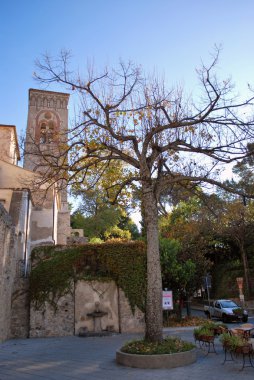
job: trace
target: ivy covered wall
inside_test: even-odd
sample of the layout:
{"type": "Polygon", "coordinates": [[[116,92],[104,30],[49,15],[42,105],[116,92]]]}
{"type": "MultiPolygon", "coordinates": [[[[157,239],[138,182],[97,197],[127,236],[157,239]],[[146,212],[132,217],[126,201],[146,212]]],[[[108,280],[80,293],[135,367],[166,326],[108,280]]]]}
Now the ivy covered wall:
{"type": "Polygon", "coordinates": [[[119,287],[123,290],[129,302],[133,313],[136,305],[140,310],[145,311],[146,288],[146,257],[145,246],[143,242],[109,242],[101,244],[88,244],[76,246],[47,246],[34,249],[32,253],[32,267],[30,279],[30,294],[32,303],[37,309],[44,305],[46,301],[55,307],[59,298],[70,292],[73,284],[80,280],[89,281],[94,280],[103,282],[114,280],[119,287]]]}

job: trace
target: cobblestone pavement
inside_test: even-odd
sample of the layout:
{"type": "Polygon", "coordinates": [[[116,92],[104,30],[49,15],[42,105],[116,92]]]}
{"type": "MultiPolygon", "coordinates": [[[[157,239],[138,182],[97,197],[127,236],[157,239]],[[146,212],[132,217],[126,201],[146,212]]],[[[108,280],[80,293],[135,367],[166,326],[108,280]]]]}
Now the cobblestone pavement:
{"type": "MultiPolygon", "coordinates": [[[[106,337],[92,337],[88,338],[72,337],[27,339],[11,340],[0,344],[0,380],[82,380],[158,380],[185,380],[189,379],[196,380],[233,380],[241,378],[248,380],[254,378],[254,368],[247,367],[240,371],[243,359],[239,358],[234,362],[226,362],[223,366],[224,354],[218,338],[215,344],[217,354],[209,353],[206,357],[203,349],[197,347],[197,359],[196,363],[183,367],[159,370],[126,368],[115,363],[115,352],[124,342],[138,337],[138,335],[123,334],[106,337]]],[[[165,329],[165,335],[181,336],[185,340],[193,341],[193,328],[165,329]]]]}

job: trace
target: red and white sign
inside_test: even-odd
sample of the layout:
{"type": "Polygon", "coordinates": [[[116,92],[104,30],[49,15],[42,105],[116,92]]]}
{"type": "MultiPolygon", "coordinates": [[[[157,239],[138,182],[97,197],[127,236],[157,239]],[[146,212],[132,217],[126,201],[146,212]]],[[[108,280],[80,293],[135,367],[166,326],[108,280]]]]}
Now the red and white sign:
{"type": "Polygon", "coordinates": [[[172,291],[163,291],[162,303],[163,309],[164,310],[173,310],[173,298],[172,291]]]}

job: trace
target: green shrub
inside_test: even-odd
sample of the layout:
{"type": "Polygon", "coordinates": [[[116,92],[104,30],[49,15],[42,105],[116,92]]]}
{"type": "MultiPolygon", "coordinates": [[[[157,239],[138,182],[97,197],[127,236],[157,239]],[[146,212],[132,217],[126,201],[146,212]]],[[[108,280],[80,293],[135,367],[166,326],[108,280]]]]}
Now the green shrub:
{"type": "Polygon", "coordinates": [[[121,351],[126,353],[133,354],[147,355],[162,354],[169,354],[183,352],[191,350],[195,347],[192,343],[183,341],[178,338],[167,337],[160,342],[149,342],[145,340],[137,340],[126,343],[121,349],[121,351]]]}

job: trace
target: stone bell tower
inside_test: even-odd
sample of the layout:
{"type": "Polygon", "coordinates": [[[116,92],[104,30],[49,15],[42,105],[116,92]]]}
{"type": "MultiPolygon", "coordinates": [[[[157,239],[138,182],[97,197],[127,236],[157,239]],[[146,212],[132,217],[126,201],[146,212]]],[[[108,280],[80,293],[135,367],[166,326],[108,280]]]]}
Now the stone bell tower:
{"type": "Polygon", "coordinates": [[[68,106],[69,94],[42,90],[30,89],[29,94],[28,119],[26,135],[26,144],[25,151],[24,168],[32,171],[43,172],[47,170],[43,156],[44,152],[48,153],[48,159],[51,152],[53,160],[53,151],[59,151],[60,144],[67,140],[66,139],[68,128],[68,106]]]}
{"type": "MultiPolygon", "coordinates": [[[[56,92],[33,89],[29,89],[29,95],[28,118],[25,144],[24,165],[24,169],[35,172],[42,175],[45,179],[48,173],[52,173],[51,167],[59,165],[59,158],[63,149],[63,144],[67,142],[68,124],[68,108],[69,94],[65,93],[56,92]]],[[[54,243],[61,244],[66,244],[66,239],[69,235],[70,231],[70,214],[68,210],[67,195],[67,190],[60,186],[60,190],[53,189],[42,196],[43,192],[38,191],[35,197],[38,201],[34,211],[52,210],[53,230],[52,234],[54,243]]],[[[39,215],[37,215],[37,225],[39,225],[39,215]]]]}

